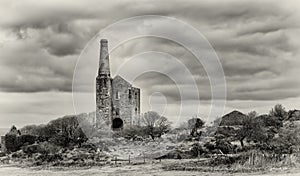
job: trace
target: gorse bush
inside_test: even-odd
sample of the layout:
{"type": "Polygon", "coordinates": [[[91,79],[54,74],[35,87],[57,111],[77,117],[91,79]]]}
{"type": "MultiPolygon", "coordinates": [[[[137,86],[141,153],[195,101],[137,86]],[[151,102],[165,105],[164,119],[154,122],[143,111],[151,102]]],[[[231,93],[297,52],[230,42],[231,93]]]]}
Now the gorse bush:
{"type": "Polygon", "coordinates": [[[56,145],[64,147],[67,147],[71,145],[80,145],[88,139],[80,127],[76,116],[66,116],[61,118],[54,120],[50,122],[46,125],[34,126],[36,125],[26,126],[20,130],[22,134],[22,132],[28,135],[34,135],[38,136],[40,140],[44,141],[48,141],[56,145]]]}

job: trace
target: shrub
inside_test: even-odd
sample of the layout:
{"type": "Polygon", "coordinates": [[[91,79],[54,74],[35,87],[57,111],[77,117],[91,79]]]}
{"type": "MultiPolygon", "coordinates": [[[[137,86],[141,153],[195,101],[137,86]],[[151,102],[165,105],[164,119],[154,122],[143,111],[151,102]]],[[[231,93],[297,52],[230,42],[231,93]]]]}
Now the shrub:
{"type": "Polygon", "coordinates": [[[147,136],[146,132],[145,127],[137,126],[132,126],[125,128],[122,133],[123,133],[123,136],[127,139],[136,139],[137,137],[138,136],[143,137],[147,136]]]}
{"type": "Polygon", "coordinates": [[[42,142],[41,144],[40,142],[41,151],[42,149],[43,153],[48,154],[53,154],[58,153],[61,148],[61,147],[58,146],[48,142],[42,142]]]}
{"type": "Polygon", "coordinates": [[[224,140],[217,140],[216,143],[216,148],[220,150],[225,154],[234,153],[234,151],[235,147],[229,142],[224,140]]]}
{"type": "Polygon", "coordinates": [[[7,152],[14,152],[20,149],[20,145],[18,143],[17,136],[13,134],[6,134],[5,137],[5,146],[7,150],[7,152]]]}
{"type": "Polygon", "coordinates": [[[208,142],[204,144],[204,147],[208,149],[210,151],[214,150],[215,148],[216,150],[216,145],[215,144],[211,142],[208,142]]]}
{"type": "Polygon", "coordinates": [[[198,129],[202,128],[205,123],[204,121],[199,118],[193,118],[189,120],[188,121],[188,127],[190,130],[190,135],[193,136],[197,136],[202,134],[200,133],[202,132],[198,133],[198,129]]]}
{"type": "Polygon", "coordinates": [[[37,137],[36,136],[25,134],[27,135],[21,135],[17,137],[18,143],[20,146],[33,144],[34,143],[37,141],[37,137]]]}
{"type": "Polygon", "coordinates": [[[77,116],[66,116],[52,121],[45,125],[35,126],[37,125],[26,126],[20,130],[23,132],[27,135],[34,135],[38,136],[37,140],[41,142],[45,141],[49,141],[56,145],[67,147],[71,145],[78,145],[80,146],[83,142],[87,141],[87,138],[85,134],[80,127],[78,121],[77,116]]]}
{"type": "Polygon", "coordinates": [[[142,115],[142,120],[145,126],[144,130],[147,135],[150,135],[153,140],[157,137],[161,137],[164,134],[170,131],[171,127],[170,129],[171,122],[165,117],[160,115],[156,112],[152,111],[148,111],[142,115]]]}
{"type": "Polygon", "coordinates": [[[208,150],[203,147],[197,143],[193,144],[193,145],[191,149],[191,155],[194,157],[199,157],[197,156],[202,155],[208,153],[208,150]]]}

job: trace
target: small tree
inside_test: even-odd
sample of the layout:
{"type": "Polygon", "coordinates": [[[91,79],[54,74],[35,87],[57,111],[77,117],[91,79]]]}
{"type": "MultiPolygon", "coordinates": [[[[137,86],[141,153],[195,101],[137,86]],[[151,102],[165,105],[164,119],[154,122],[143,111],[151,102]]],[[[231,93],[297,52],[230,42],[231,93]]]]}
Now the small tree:
{"type": "Polygon", "coordinates": [[[155,123],[156,131],[158,132],[156,132],[159,138],[162,134],[169,132],[171,127],[171,122],[169,122],[167,118],[163,116],[161,116],[155,123]]]}
{"type": "Polygon", "coordinates": [[[237,132],[236,136],[237,138],[240,142],[242,147],[244,147],[244,141],[247,137],[248,140],[251,140],[257,142],[262,142],[266,140],[267,138],[265,131],[263,130],[263,126],[260,122],[260,121],[255,120],[257,113],[258,112],[252,111],[248,113],[247,117],[243,120],[243,124],[242,126],[237,132]]]}
{"type": "Polygon", "coordinates": [[[161,116],[156,112],[154,111],[149,111],[143,114],[143,118],[142,120],[145,126],[147,126],[154,127],[155,123],[158,119],[160,119],[161,116]]]}
{"type": "Polygon", "coordinates": [[[153,140],[156,138],[154,137],[159,137],[163,134],[169,131],[170,129],[171,122],[169,122],[167,118],[158,114],[158,113],[153,111],[149,111],[145,113],[144,113],[142,117],[142,120],[144,124],[146,127],[145,132],[146,130],[146,134],[150,135],[153,140]]]}
{"type": "Polygon", "coordinates": [[[282,120],[286,118],[287,114],[287,112],[284,107],[280,104],[278,104],[273,107],[275,108],[272,108],[269,114],[272,116],[278,117],[282,120]]]}
{"type": "Polygon", "coordinates": [[[296,124],[293,122],[288,122],[290,123],[285,123],[284,127],[280,129],[279,134],[279,138],[277,138],[274,142],[280,145],[281,142],[281,145],[288,150],[289,150],[289,153],[295,152],[299,152],[300,146],[300,126],[296,124]]]}
{"type": "Polygon", "coordinates": [[[188,127],[190,130],[190,134],[191,136],[195,136],[199,135],[197,131],[198,131],[198,129],[202,128],[205,123],[204,121],[199,118],[193,118],[189,120],[188,121],[188,127]]]}
{"type": "Polygon", "coordinates": [[[256,118],[258,115],[259,114],[255,111],[251,111],[248,113],[248,117],[252,119],[256,118]]]}

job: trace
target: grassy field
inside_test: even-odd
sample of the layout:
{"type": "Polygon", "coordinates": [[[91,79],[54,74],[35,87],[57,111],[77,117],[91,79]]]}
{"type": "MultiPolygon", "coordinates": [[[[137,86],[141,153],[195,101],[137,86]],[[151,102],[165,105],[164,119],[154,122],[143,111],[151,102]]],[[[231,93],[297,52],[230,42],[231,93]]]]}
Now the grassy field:
{"type": "Polygon", "coordinates": [[[300,168],[295,169],[291,169],[285,168],[267,171],[263,172],[245,173],[239,173],[217,172],[208,172],[186,171],[166,171],[162,169],[163,164],[168,164],[178,162],[178,160],[169,160],[167,161],[162,161],[162,163],[149,163],[138,165],[113,165],[101,167],[83,168],[64,168],[60,169],[56,168],[55,169],[51,168],[42,168],[44,169],[36,168],[23,168],[11,166],[0,166],[0,175],[3,176],[17,175],[20,176],[37,176],[41,175],[46,176],[65,176],[69,175],[76,176],[95,175],[104,176],[115,176],[119,175],[138,176],[142,175],[145,176],[155,175],[160,176],[158,175],[166,176],[170,175],[171,176],[189,176],[193,175],[198,176],[198,175],[211,176],[220,176],[224,175],[241,176],[251,175],[264,176],[275,176],[277,175],[296,176],[300,175],[300,168]]]}

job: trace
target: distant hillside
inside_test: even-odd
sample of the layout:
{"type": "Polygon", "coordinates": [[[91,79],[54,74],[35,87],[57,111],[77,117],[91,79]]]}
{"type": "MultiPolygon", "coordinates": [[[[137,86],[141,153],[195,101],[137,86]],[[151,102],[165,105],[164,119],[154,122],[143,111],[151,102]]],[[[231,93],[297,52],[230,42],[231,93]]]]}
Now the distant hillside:
{"type": "Polygon", "coordinates": [[[246,117],[246,115],[240,112],[235,110],[236,111],[233,111],[223,116],[221,121],[220,126],[231,126],[242,125],[243,123],[243,121],[246,117]]]}

